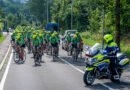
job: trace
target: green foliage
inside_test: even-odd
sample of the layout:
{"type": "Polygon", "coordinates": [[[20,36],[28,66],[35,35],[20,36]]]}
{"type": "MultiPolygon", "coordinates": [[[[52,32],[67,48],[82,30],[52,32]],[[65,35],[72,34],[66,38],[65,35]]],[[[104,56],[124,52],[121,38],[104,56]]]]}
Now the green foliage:
{"type": "Polygon", "coordinates": [[[3,37],[2,35],[0,38],[0,43],[5,39],[4,35],[3,37]]]}
{"type": "MultiPolygon", "coordinates": [[[[20,2],[20,0],[3,0],[1,1],[0,2],[1,7],[2,6],[3,12],[4,14],[2,16],[4,22],[5,20],[8,24],[8,28],[16,28],[17,25],[28,25],[31,23],[29,22],[32,17],[29,15],[29,9],[26,9],[30,7],[28,7],[28,3],[24,3],[26,4],[20,2]]],[[[1,8],[0,9],[0,18],[1,16],[1,8]]]]}
{"type": "Polygon", "coordinates": [[[47,9],[46,8],[47,4],[46,0],[29,0],[30,10],[32,14],[36,16],[39,21],[43,23],[46,18],[47,9]]]}

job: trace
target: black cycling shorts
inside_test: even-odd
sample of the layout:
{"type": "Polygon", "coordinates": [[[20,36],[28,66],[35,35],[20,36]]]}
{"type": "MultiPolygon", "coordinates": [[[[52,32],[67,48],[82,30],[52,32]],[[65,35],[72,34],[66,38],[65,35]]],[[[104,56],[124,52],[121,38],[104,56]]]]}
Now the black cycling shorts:
{"type": "Polygon", "coordinates": [[[77,48],[77,44],[72,44],[73,49],[74,48],[77,48]]]}
{"type": "Polygon", "coordinates": [[[56,44],[51,44],[53,48],[54,47],[58,47],[58,43],[54,43],[56,44]]]}
{"type": "Polygon", "coordinates": [[[15,42],[15,39],[12,39],[13,42],[15,42]]]}
{"type": "Polygon", "coordinates": [[[21,44],[23,45],[20,47],[25,48],[25,44],[21,44]]]}

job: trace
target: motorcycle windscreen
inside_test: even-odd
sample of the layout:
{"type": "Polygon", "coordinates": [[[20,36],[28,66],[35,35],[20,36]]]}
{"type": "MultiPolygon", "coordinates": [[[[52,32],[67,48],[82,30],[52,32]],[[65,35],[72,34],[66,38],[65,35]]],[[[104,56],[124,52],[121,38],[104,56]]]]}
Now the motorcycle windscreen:
{"type": "Polygon", "coordinates": [[[97,55],[100,51],[102,47],[101,44],[97,43],[95,45],[90,48],[89,53],[89,54],[93,56],[97,55]]]}

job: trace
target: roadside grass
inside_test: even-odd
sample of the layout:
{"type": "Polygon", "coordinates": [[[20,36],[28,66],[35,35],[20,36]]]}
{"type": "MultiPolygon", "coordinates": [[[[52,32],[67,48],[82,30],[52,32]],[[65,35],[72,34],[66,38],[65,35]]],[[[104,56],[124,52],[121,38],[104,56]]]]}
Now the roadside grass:
{"type": "MultiPolygon", "coordinates": [[[[80,34],[83,40],[84,44],[89,45],[87,46],[92,46],[96,43],[102,43],[102,35],[101,35],[97,33],[93,33],[93,34],[89,32],[83,32],[80,34]]],[[[121,46],[121,51],[129,56],[130,56],[130,42],[126,40],[122,40],[121,43],[120,48],[121,46]]]]}
{"type": "Polygon", "coordinates": [[[2,43],[2,41],[7,37],[3,36],[1,37],[0,38],[0,43],[2,43]]]}

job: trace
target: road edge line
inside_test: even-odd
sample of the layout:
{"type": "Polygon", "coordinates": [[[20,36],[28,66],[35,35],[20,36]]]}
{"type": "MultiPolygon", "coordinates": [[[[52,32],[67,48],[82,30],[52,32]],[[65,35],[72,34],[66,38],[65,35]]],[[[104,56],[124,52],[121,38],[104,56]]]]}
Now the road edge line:
{"type": "Polygon", "coordinates": [[[9,53],[11,46],[11,44],[10,44],[7,52],[5,56],[0,65],[0,73],[2,70],[3,66],[5,63],[7,57],[9,53]]]}
{"type": "MultiPolygon", "coordinates": [[[[69,65],[73,68],[75,69],[83,74],[85,73],[85,72],[73,65],[64,59],[63,59],[60,57],[59,57],[62,61],[69,65]]],[[[109,89],[110,90],[114,90],[114,89],[105,84],[101,83],[98,83],[105,87],[109,89]]]]}
{"type": "Polygon", "coordinates": [[[8,73],[11,63],[11,62],[13,55],[13,50],[12,50],[8,63],[5,71],[1,81],[0,82],[0,90],[3,90],[6,79],[8,73]]]}

